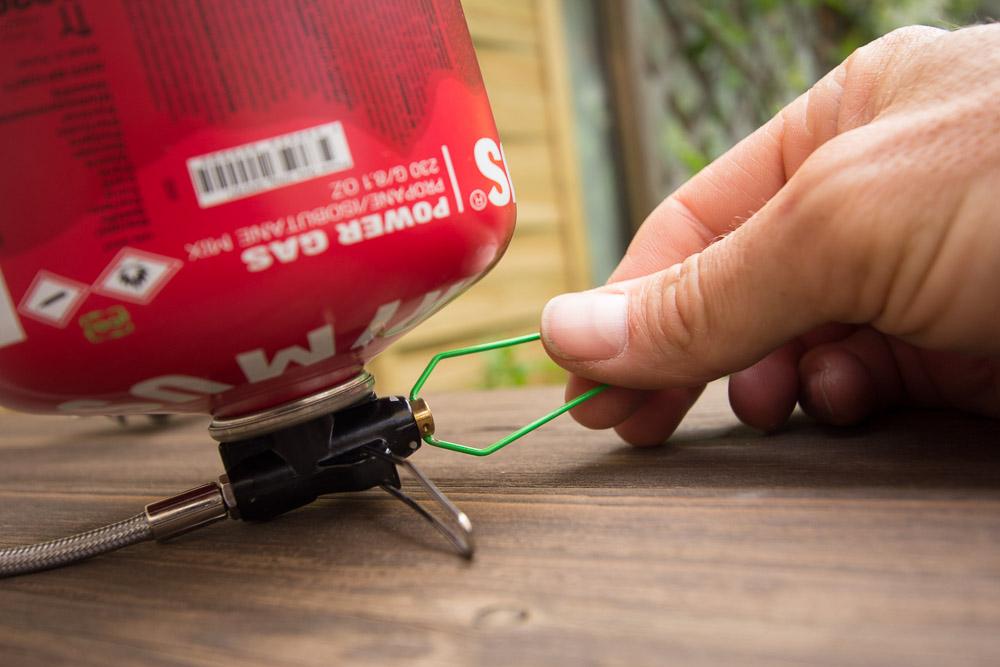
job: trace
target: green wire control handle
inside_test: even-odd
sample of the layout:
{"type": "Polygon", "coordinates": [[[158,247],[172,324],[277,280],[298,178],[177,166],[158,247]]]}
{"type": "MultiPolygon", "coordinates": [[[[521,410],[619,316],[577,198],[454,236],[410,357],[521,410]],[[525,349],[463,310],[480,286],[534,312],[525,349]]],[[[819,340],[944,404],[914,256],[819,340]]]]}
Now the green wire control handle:
{"type": "MultiPolygon", "coordinates": [[[[437,439],[432,433],[423,435],[423,439],[428,445],[476,456],[487,456],[499,450],[605,390],[608,385],[599,385],[578,396],[570,401],[490,445],[480,448],[437,439]]],[[[533,333],[514,338],[449,350],[436,354],[431,360],[410,391],[410,401],[417,401],[419,393],[426,383],[437,364],[445,359],[479,353],[540,340],[540,333],[533,333]]]]}

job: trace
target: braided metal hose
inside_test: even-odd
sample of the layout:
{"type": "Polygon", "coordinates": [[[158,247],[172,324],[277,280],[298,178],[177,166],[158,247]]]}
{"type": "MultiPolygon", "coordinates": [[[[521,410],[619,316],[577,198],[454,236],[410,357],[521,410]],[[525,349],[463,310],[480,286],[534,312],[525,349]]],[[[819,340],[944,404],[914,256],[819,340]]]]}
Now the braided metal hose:
{"type": "Polygon", "coordinates": [[[219,481],[208,483],[147,505],[144,512],[122,521],[76,535],[35,544],[0,549],[0,578],[14,576],[59,567],[150,539],[162,541],[237,514],[226,501],[224,487],[229,484],[224,475],[219,481]]]}
{"type": "Polygon", "coordinates": [[[0,578],[30,573],[62,566],[153,538],[153,532],[145,512],[124,520],[89,531],[62,538],[34,544],[0,549],[0,578]]]}

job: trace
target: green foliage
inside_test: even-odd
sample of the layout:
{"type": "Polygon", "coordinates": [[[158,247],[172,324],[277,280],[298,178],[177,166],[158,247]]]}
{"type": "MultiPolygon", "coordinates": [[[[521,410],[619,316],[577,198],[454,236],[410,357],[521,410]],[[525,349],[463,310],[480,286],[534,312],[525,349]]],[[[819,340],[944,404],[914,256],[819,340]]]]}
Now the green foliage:
{"type": "Polygon", "coordinates": [[[486,363],[483,384],[483,388],[496,388],[522,386],[533,384],[556,384],[564,381],[566,376],[565,372],[547,357],[523,358],[518,351],[512,348],[503,348],[486,353],[486,363]]]}
{"type": "Polygon", "coordinates": [[[654,92],[649,98],[658,127],[656,147],[666,175],[664,195],[761,124],[862,45],[895,28],[915,23],[951,28],[1000,16],[1000,0],[798,0],[791,2],[765,0],[639,0],[644,3],[642,38],[648,83],[654,92]]]}
{"type": "Polygon", "coordinates": [[[663,138],[662,149],[664,153],[675,156],[683,165],[688,173],[696,173],[710,162],[710,156],[688,138],[687,134],[676,124],[665,124],[663,138]]]}

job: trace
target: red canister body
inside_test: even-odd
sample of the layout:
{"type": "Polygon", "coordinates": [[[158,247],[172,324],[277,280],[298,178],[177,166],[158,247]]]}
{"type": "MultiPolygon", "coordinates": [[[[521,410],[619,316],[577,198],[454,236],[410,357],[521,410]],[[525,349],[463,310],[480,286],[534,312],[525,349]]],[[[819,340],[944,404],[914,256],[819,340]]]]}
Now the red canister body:
{"type": "Polygon", "coordinates": [[[286,402],[342,382],[391,342],[468,287],[500,258],[514,228],[514,194],[459,0],[224,0],[27,0],[0,3],[0,340],[0,403],[21,410],[68,413],[205,412],[228,418],[286,402]]]}

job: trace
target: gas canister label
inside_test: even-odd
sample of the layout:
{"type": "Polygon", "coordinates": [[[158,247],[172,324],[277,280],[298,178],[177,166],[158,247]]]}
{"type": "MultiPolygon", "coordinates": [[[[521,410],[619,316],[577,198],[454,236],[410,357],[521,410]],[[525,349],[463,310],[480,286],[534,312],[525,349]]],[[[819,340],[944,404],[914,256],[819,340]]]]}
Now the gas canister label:
{"type": "MultiPolygon", "coordinates": [[[[438,155],[430,154],[367,171],[354,170],[326,182],[330,202],[240,227],[184,244],[190,262],[209,259],[239,250],[239,257],[248,272],[255,273],[326,253],[332,246],[351,246],[447,219],[466,211],[466,201],[449,146],[441,144],[438,155]]],[[[188,168],[200,200],[211,206],[305,180],[340,159],[346,164],[352,159],[341,124],[336,122],[189,159],[188,168]],[[287,171],[276,178],[275,164],[287,171]]],[[[478,138],[469,156],[459,155],[474,164],[479,176],[470,180],[485,187],[468,190],[468,207],[478,212],[489,206],[502,207],[514,202],[514,191],[500,144],[490,136],[478,138]]]]}
{"type": "Polygon", "coordinates": [[[516,200],[459,0],[210,0],[0,0],[0,201],[5,209],[0,225],[0,403],[28,410],[77,412],[208,411],[226,418],[288,402],[346,377],[492,267],[512,238],[516,200]]]}
{"type": "Polygon", "coordinates": [[[342,124],[338,121],[254,142],[188,159],[187,166],[200,208],[206,208],[291,185],[352,168],[354,164],[342,124]]]}

